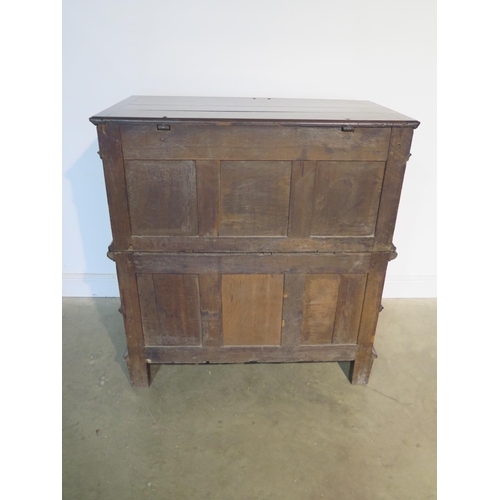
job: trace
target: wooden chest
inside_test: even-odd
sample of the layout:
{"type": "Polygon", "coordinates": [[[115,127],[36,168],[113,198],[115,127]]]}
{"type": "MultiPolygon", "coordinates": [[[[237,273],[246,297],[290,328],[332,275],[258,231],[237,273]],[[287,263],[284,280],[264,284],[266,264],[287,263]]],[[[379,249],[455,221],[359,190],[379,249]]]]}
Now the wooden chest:
{"type": "Polygon", "coordinates": [[[128,349],[127,358],[132,386],[149,386],[151,363],[222,363],[318,361],[351,361],[351,383],[367,384],[375,352],[373,346],[387,264],[396,255],[392,240],[404,173],[416,120],[366,101],[229,98],[196,98],[133,96],[90,118],[97,127],[100,154],[103,161],[113,239],[108,254],[116,263],[128,349]]]}

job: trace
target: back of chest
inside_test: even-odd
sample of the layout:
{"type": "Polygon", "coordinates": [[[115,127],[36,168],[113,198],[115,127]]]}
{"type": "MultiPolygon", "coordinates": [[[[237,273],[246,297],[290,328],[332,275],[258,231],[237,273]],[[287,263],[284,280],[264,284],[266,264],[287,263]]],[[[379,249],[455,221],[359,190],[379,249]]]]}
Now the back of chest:
{"type": "Polygon", "coordinates": [[[113,237],[110,256],[116,260],[128,345],[129,366],[133,385],[148,385],[150,363],[326,361],[352,360],[352,382],[367,383],[373,357],[373,341],[387,263],[395,255],[392,240],[406,162],[408,158],[413,130],[418,122],[404,121],[304,120],[304,116],[285,121],[279,113],[274,119],[248,120],[241,111],[239,119],[155,117],[96,118],[106,181],[113,237]]]}

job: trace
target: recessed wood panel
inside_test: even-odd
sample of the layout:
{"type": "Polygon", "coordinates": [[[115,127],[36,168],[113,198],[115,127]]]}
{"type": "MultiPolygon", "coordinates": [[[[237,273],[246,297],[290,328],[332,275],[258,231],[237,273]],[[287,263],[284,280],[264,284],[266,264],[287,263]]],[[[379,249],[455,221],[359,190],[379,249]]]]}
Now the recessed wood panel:
{"type": "Polygon", "coordinates": [[[223,342],[225,346],[234,345],[280,345],[281,339],[283,292],[283,275],[252,275],[222,275],[222,292],[223,342]]]}
{"type": "Polygon", "coordinates": [[[304,293],[301,344],[331,344],[332,340],[340,279],[340,275],[330,275],[310,274],[306,276],[304,293]]]}
{"type": "Polygon", "coordinates": [[[132,235],[160,235],[167,236],[181,235],[185,236],[198,234],[196,183],[196,173],[195,162],[191,161],[125,161],[125,169],[132,235]]]}
{"type": "Polygon", "coordinates": [[[221,166],[221,218],[219,235],[224,236],[286,236],[287,232],[291,175],[291,162],[275,161],[271,162],[261,161],[222,161],[221,166]]]}
{"type": "Polygon", "coordinates": [[[311,235],[324,236],[368,236],[374,234],[384,172],[385,163],[381,162],[317,162],[311,235]]]}
{"type": "Polygon", "coordinates": [[[145,344],[162,346],[173,345],[201,345],[201,332],[199,280],[197,275],[163,274],[153,274],[151,275],[139,275],[139,289],[145,344]]]}

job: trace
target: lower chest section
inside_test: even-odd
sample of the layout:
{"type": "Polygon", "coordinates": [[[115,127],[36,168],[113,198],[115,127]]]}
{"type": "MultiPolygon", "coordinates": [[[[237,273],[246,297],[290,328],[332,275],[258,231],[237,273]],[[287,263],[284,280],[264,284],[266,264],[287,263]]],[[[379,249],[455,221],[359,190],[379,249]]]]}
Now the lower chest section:
{"type": "Polygon", "coordinates": [[[149,362],[185,362],[318,361],[354,359],[363,309],[371,256],[367,253],[337,254],[167,254],[136,253],[133,258],[146,357],[149,362]]]}

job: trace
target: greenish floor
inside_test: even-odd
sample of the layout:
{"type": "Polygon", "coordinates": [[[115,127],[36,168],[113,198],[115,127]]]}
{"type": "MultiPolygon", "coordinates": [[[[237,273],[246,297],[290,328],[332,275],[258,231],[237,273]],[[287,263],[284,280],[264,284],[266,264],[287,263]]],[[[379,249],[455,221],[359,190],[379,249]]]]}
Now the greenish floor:
{"type": "Polygon", "coordinates": [[[309,500],[324,499],[347,500],[410,499],[421,500],[436,498],[436,299],[386,299],[380,316],[375,345],[379,356],[375,361],[369,386],[351,386],[345,375],[346,366],[332,363],[221,365],[162,365],[150,389],[132,389],[122,356],[126,346],[118,299],[63,299],[63,499],[105,500],[126,499],[309,500]]]}

